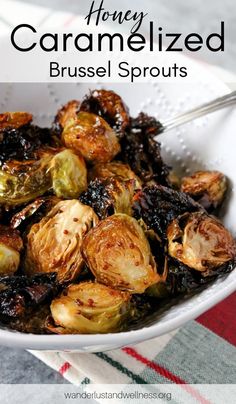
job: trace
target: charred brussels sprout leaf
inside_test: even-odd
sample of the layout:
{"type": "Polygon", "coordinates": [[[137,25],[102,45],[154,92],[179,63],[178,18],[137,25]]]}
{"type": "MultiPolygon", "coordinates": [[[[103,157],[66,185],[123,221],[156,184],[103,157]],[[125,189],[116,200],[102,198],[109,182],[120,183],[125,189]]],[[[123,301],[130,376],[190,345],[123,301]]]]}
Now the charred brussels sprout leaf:
{"type": "Polygon", "coordinates": [[[79,112],[75,119],[71,119],[65,127],[62,134],[62,140],[66,147],[73,149],[77,153],[81,154],[87,162],[95,164],[98,163],[105,163],[111,161],[117,154],[120,150],[120,146],[116,135],[114,131],[103,118],[91,113],[83,112],[79,112]]]}
{"type": "Polygon", "coordinates": [[[142,229],[134,218],[123,214],[116,214],[102,221],[93,229],[86,236],[83,243],[83,254],[89,267],[98,281],[112,287],[119,289],[128,291],[131,293],[143,293],[147,287],[157,282],[160,278],[157,272],[155,263],[151,253],[149,244],[142,229]]]}
{"type": "Polygon", "coordinates": [[[187,213],[173,220],[173,221],[168,227],[167,231],[168,247],[168,251],[171,256],[194,270],[202,272],[203,276],[208,276],[214,270],[225,265],[229,262],[235,259],[236,253],[235,242],[230,232],[217,219],[202,212],[190,213],[192,214],[187,213]]]}
{"type": "Polygon", "coordinates": [[[56,272],[58,281],[61,283],[70,281],[77,278],[83,267],[83,260],[81,252],[82,241],[84,236],[93,226],[97,224],[98,220],[97,216],[91,208],[82,204],[76,200],[62,201],[55,205],[52,209],[40,222],[33,225],[27,237],[28,241],[26,251],[25,270],[28,275],[32,275],[38,273],[56,272]]]}
{"type": "Polygon", "coordinates": [[[132,216],[132,208],[133,198],[135,191],[135,180],[121,181],[116,178],[111,178],[106,180],[99,180],[99,179],[90,182],[88,188],[80,197],[81,202],[92,207],[101,220],[115,213],[124,213],[132,216]]]}
{"type": "Polygon", "coordinates": [[[119,95],[112,91],[102,90],[95,90],[88,95],[83,101],[80,108],[81,111],[91,112],[104,118],[115,131],[122,137],[129,124],[130,124],[129,111],[127,107],[119,95]]]}
{"type": "Polygon", "coordinates": [[[14,274],[17,270],[19,266],[20,260],[20,252],[23,248],[23,243],[19,234],[17,230],[14,230],[6,226],[0,225],[0,275],[10,275],[14,274]]]}
{"type": "Polygon", "coordinates": [[[159,122],[154,118],[141,113],[137,118],[132,120],[130,130],[126,132],[121,141],[121,152],[119,156],[120,160],[125,161],[144,183],[154,182],[164,185],[169,185],[168,175],[169,177],[169,168],[163,161],[161,155],[161,148],[159,143],[154,139],[158,135],[161,127],[159,122]]]}
{"type": "Polygon", "coordinates": [[[195,200],[199,202],[204,208],[208,210],[212,210],[218,207],[222,202],[224,198],[227,188],[227,184],[226,177],[221,173],[217,171],[198,171],[191,175],[183,178],[181,185],[181,190],[191,196],[195,200]]]}
{"type": "Polygon", "coordinates": [[[169,223],[180,214],[187,212],[194,212],[202,209],[201,205],[197,203],[190,197],[183,192],[179,192],[169,188],[158,185],[146,186],[142,191],[138,192],[135,197],[133,209],[134,209],[136,218],[142,218],[148,227],[154,230],[158,234],[161,239],[166,239],[166,231],[169,223]]]}
{"type": "Polygon", "coordinates": [[[130,295],[125,292],[121,292],[101,284],[89,282],[84,282],[79,284],[70,286],[64,291],[60,297],[52,301],[51,308],[51,313],[53,321],[49,319],[48,324],[48,329],[53,332],[60,334],[87,334],[104,333],[120,331],[125,320],[129,314],[130,306],[130,295]]]}
{"type": "Polygon", "coordinates": [[[52,182],[52,187],[55,194],[58,198],[63,198],[67,199],[72,198],[76,198],[86,189],[87,185],[87,171],[85,163],[83,157],[75,154],[70,149],[66,149],[55,155],[52,160],[49,168],[51,172],[52,182]]]}
{"type": "Polygon", "coordinates": [[[12,276],[0,277],[0,315],[1,319],[17,318],[24,315],[28,309],[36,307],[54,296],[58,291],[58,287],[55,281],[55,274],[48,275],[38,275],[32,278],[29,278],[25,276],[12,276]]]}
{"type": "Polygon", "coordinates": [[[53,130],[56,134],[60,135],[65,126],[68,124],[71,119],[76,119],[77,114],[79,110],[79,105],[80,105],[79,101],[75,100],[71,100],[60,109],[57,114],[54,121],[53,126],[53,130]]]}

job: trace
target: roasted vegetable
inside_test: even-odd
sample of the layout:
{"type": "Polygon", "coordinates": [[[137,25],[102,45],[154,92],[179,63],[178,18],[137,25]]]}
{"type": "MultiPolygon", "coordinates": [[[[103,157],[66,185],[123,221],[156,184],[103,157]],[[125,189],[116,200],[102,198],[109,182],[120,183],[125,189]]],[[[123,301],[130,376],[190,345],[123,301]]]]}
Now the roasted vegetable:
{"type": "Polygon", "coordinates": [[[17,129],[21,127],[29,124],[32,120],[32,115],[26,112],[8,112],[4,113],[0,113],[0,131],[1,132],[7,129],[17,129]]]}
{"type": "Polygon", "coordinates": [[[61,283],[71,281],[77,278],[83,266],[83,259],[81,253],[81,247],[84,236],[91,228],[97,224],[98,218],[92,209],[76,200],[62,201],[55,205],[49,213],[38,223],[34,224],[31,228],[27,238],[28,240],[26,252],[25,267],[25,271],[28,275],[32,275],[36,273],[57,272],[57,280],[61,283]]]}
{"type": "Polygon", "coordinates": [[[88,188],[79,198],[81,202],[92,207],[101,220],[115,213],[124,213],[132,216],[132,208],[133,198],[135,191],[135,180],[121,181],[116,178],[109,178],[105,180],[99,180],[99,179],[90,182],[88,188]]]}
{"type": "Polygon", "coordinates": [[[26,160],[22,161],[10,160],[4,163],[0,170],[0,203],[7,206],[16,206],[30,201],[43,194],[52,188],[57,196],[67,198],[78,197],[81,192],[86,188],[87,178],[85,165],[82,158],[73,153],[71,150],[48,148],[42,148],[37,150],[37,160],[26,160]]]}
{"type": "Polygon", "coordinates": [[[167,227],[172,221],[175,218],[181,214],[187,212],[192,212],[200,210],[204,208],[183,192],[179,192],[169,188],[158,185],[154,185],[146,187],[135,195],[133,208],[135,212],[135,216],[139,219],[142,218],[148,227],[156,232],[161,239],[166,239],[166,233],[167,227]]]}
{"type": "Polygon", "coordinates": [[[187,176],[182,179],[181,186],[181,190],[191,196],[195,200],[201,204],[204,208],[208,210],[212,210],[218,207],[222,202],[224,198],[227,188],[227,184],[226,177],[221,173],[217,171],[198,171],[191,175],[192,176],[187,176]]]}
{"type": "Polygon", "coordinates": [[[170,256],[176,259],[189,267],[201,272],[203,276],[207,276],[217,268],[222,266],[235,259],[236,255],[236,244],[230,232],[215,218],[203,212],[197,212],[193,213],[186,213],[173,220],[169,225],[167,230],[168,250],[170,256]]]}
{"type": "Polygon", "coordinates": [[[64,128],[69,122],[72,119],[76,119],[77,114],[79,110],[80,103],[76,100],[71,100],[60,109],[57,114],[54,121],[53,127],[53,131],[57,134],[61,134],[61,133],[64,128]]]}
{"type": "Polygon", "coordinates": [[[160,124],[155,118],[147,116],[146,114],[141,113],[136,119],[131,119],[131,126],[130,130],[126,132],[124,137],[121,140],[121,152],[118,158],[128,164],[138,177],[145,183],[153,182],[164,185],[171,185],[168,178],[169,174],[169,168],[163,161],[161,155],[161,148],[159,143],[155,139],[159,132],[160,124]]]}
{"type": "Polygon", "coordinates": [[[130,168],[128,165],[118,161],[114,161],[109,163],[103,164],[98,164],[92,167],[89,171],[89,179],[91,180],[100,179],[117,178],[124,181],[131,180],[131,179],[135,180],[135,188],[140,190],[141,186],[141,182],[140,180],[130,168]]]}
{"type": "Polygon", "coordinates": [[[124,319],[128,316],[130,307],[130,294],[118,291],[98,283],[84,282],[79,284],[70,286],[64,291],[60,297],[52,301],[51,308],[51,313],[55,325],[49,320],[48,325],[48,329],[53,332],[60,334],[85,334],[104,333],[118,331],[121,329],[124,319]]]}
{"type": "Polygon", "coordinates": [[[66,149],[55,155],[50,164],[49,169],[51,173],[52,183],[52,187],[55,194],[58,198],[76,198],[86,189],[87,185],[87,171],[83,157],[79,155],[74,154],[72,150],[66,149]]]}
{"type": "Polygon", "coordinates": [[[65,127],[62,134],[62,140],[66,147],[71,148],[84,157],[87,162],[95,164],[98,163],[105,163],[111,161],[117,154],[120,150],[120,146],[116,135],[114,131],[103,118],[91,113],[83,112],[79,112],[75,119],[71,119],[65,127]]]}
{"type": "Polygon", "coordinates": [[[160,278],[157,272],[155,263],[151,253],[149,244],[141,227],[135,219],[125,214],[116,214],[102,221],[85,236],[82,249],[84,257],[89,267],[98,281],[112,287],[119,289],[128,291],[131,293],[143,293],[147,287],[157,282],[160,278]]]}
{"type": "Polygon", "coordinates": [[[0,277],[0,316],[1,320],[9,320],[9,318],[17,318],[23,316],[27,310],[34,308],[53,297],[58,291],[58,286],[55,280],[55,274],[45,275],[38,275],[32,278],[29,278],[25,276],[12,276],[0,277]]]}
{"type": "Polygon", "coordinates": [[[24,231],[28,225],[31,225],[41,220],[52,208],[54,206],[61,200],[54,196],[48,196],[44,197],[38,198],[33,202],[29,204],[22,209],[15,213],[11,218],[10,222],[10,226],[14,229],[20,229],[20,231],[24,231]]]}
{"type": "Polygon", "coordinates": [[[80,107],[81,111],[91,112],[104,118],[115,131],[122,137],[130,123],[129,112],[127,107],[119,95],[112,91],[104,90],[94,90],[84,99],[80,107]]]}
{"type": "Polygon", "coordinates": [[[19,234],[17,230],[12,230],[11,228],[6,226],[0,225],[0,275],[10,275],[14,274],[17,270],[19,266],[20,260],[20,253],[23,248],[23,243],[19,234]]]}

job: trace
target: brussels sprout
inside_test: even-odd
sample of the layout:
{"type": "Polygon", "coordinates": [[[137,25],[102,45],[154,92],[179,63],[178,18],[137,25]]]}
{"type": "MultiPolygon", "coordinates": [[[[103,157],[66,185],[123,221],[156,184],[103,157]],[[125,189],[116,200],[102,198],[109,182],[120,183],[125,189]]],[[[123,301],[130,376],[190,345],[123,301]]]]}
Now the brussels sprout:
{"type": "Polygon", "coordinates": [[[81,156],[74,154],[70,149],[66,149],[55,155],[50,164],[49,169],[51,171],[52,183],[52,187],[54,192],[57,197],[70,198],[77,198],[87,187],[87,173],[86,166],[84,160],[81,156]]]}
{"type": "Polygon", "coordinates": [[[22,161],[11,160],[4,163],[0,170],[0,203],[9,206],[16,206],[30,201],[43,194],[51,188],[51,176],[48,168],[53,155],[52,151],[41,149],[38,153],[38,160],[28,160],[22,161]]]}
{"type": "Polygon", "coordinates": [[[104,90],[95,90],[88,95],[83,101],[80,108],[81,111],[91,112],[104,118],[115,131],[122,137],[129,124],[130,124],[129,111],[127,107],[124,103],[122,99],[119,95],[112,91],[104,90]]]}
{"type": "Polygon", "coordinates": [[[74,150],[83,156],[87,162],[95,164],[96,163],[105,163],[112,160],[120,150],[120,146],[115,133],[105,120],[97,115],[85,112],[78,112],[76,119],[71,119],[65,127],[62,134],[62,141],[64,142],[65,146],[74,150]]]}
{"type": "Polygon", "coordinates": [[[76,200],[67,200],[57,203],[51,210],[40,222],[33,225],[27,237],[28,242],[27,244],[25,264],[25,272],[29,275],[38,273],[57,272],[57,278],[60,283],[70,281],[76,279],[83,267],[83,260],[81,252],[81,247],[84,236],[93,226],[97,224],[98,220],[97,216],[91,208],[82,204],[76,200]]]}
{"type": "Polygon", "coordinates": [[[142,229],[134,218],[124,214],[115,214],[102,221],[85,236],[82,249],[84,257],[89,267],[98,281],[112,287],[119,289],[128,291],[131,293],[142,293],[151,285],[157,282],[160,278],[156,270],[156,265],[151,253],[149,244],[142,229]]]}
{"type": "Polygon", "coordinates": [[[52,188],[58,197],[62,196],[66,198],[78,197],[81,192],[86,188],[87,180],[86,168],[82,158],[73,153],[73,151],[65,149],[57,149],[49,148],[42,148],[37,150],[37,159],[33,160],[26,160],[22,161],[10,160],[4,163],[0,170],[0,203],[7,206],[16,206],[33,200],[52,188]]]}
{"type": "Polygon", "coordinates": [[[92,168],[88,173],[89,177],[90,180],[99,179],[105,179],[112,178],[114,177],[124,181],[131,180],[135,180],[135,189],[140,189],[141,187],[141,182],[140,180],[130,168],[128,165],[118,161],[114,161],[109,163],[103,164],[98,164],[93,167],[92,168]]]}
{"type": "Polygon", "coordinates": [[[17,230],[12,230],[11,228],[6,226],[0,225],[0,275],[10,275],[14,274],[17,270],[19,266],[20,260],[20,252],[23,248],[23,243],[19,234],[17,230]]]}
{"type": "Polygon", "coordinates": [[[217,208],[222,202],[226,192],[227,188],[227,184],[226,177],[221,173],[217,171],[198,171],[190,176],[184,177],[181,184],[181,190],[191,196],[195,200],[199,202],[205,209],[209,210],[217,208]]]}
{"type": "Polygon", "coordinates": [[[133,198],[135,191],[135,180],[121,181],[116,178],[109,178],[105,180],[101,180],[97,179],[90,182],[88,188],[79,198],[81,202],[92,207],[101,220],[115,213],[124,213],[132,216],[132,208],[133,198]]]}
{"type": "Polygon", "coordinates": [[[16,129],[22,126],[29,124],[32,120],[32,115],[26,112],[8,112],[0,114],[0,132],[5,130],[8,129],[16,129]]]}
{"type": "Polygon", "coordinates": [[[80,105],[79,101],[75,100],[71,100],[60,109],[57,114],[55,118],[53,126],[56,131],[60,133],[68,123],[71,119],[76,119],[77,112],[79,111],[79,105],[80,105]]]}
{"type": "Polygon", "coordinates": [[[53,332],[61,334],[71,333],[78,334],[87,334],[104,333],[118,331],[122,328],[122,323],[129,313],[130,303],[130,295],[125,292],[121,292],[101,284],[89,282],[85,282],[75,285],[71,285],[64,291],[60,297],[53,300],[51,306],[51,313],[55,326],[48,321],[48,329],[53,332]]]}
{"type": "Polygon", "coordinates": [[[176,259],[194,270],[204,273],[204,277],[208,275],[217,268],[222,266],[235,258],[236,255],[235,242],[232,236],[219,220],[202,212],[196,212],[194,213],[187,213],[178,217],[169,225],[167,230],[168,250],[170,256],[176,259]]]}

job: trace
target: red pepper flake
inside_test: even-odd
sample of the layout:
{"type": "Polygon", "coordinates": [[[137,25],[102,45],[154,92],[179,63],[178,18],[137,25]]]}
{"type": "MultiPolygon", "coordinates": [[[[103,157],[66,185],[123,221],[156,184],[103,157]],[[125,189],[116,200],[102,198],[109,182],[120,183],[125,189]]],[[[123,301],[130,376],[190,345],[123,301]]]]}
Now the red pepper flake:
{"type": "Polygon", "coordinates": [[[136,261],[135,264],[135,266],[139,266],[140,265],[139,261],[136,261]]]}
{"type": "Polygon", "coordinates": [[[74,223],[75,222],[78,222],[79,219],[77,218],[73,218],[74,223]]]}
{"type": "Polygon", "coordinates": [[[81,300],[77,298],[76,301],[77,304],[81,306],[85,305],[84,304],[81,300]]]}
{"type": "Polygon", "coordinates": [[[88,300],[88,304],[90,307],[94,307],[95,306],[94,301],[93,299],[89,298],[88,300]]]}
{"type": "Polygon", "coordinates": [[[129,247],[131,248],[129,249],[134,249],[135,247],[136,246],[132,243],[130,243],[129,247]]]}
{"type": "Polygon", "coordinates": [[[65,229],[63,232],[66,236],[67,235],[69,234],[69,231],[65,229]]]}

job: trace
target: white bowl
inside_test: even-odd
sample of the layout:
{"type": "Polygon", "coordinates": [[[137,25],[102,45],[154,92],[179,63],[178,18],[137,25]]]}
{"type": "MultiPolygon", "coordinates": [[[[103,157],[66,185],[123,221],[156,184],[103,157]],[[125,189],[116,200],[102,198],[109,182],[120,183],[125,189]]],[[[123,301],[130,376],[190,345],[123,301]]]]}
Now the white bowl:
{"type": "MultiPolygon", "coordinates": [[[[73,350],[87,352],[92,352],[108,350],[135,343],[165,334],[181,326],[188,321],[195,318],[236,290],[236,269],[227,276],[216,281],[198,294],[190,298],[182,298],[170,307],[165,309],[161,314],[157,312],[139,329],[127,332],[102,335],[36,335],[20,333],[5,329],[0,329],[0,344],[10,346],[28,349],[57,350],[73,350]]],[[[159,137],[163,145],[163,158],[181,173],[203,168],[218,169],[225,173],[231,181],[231,192],[224,206],[224,224],[235,234],[236,230],[235,187],[236,181],[235,158],[235,134],[236,112],[232,107],[200,119],[159,137]]],[[[141,110],[162,119],[169,117],[229,91],[223,83],[216,79],[207,85],[203,82],[187,84],[174,83],[168,84],[110,84],[102,87],[110,88],[118,92],[123,98],[129,107],[132,115],[136,115],[141,110]]],[[[36,123],[46,125],[51,122],[58,107],[70,99],[79,99],[87,93],[89,88],[97,88],[101,86],[80,84],[0,84],[0,102],[2,111],[13,110],[25,110],[34,113],[36,123]]]]}

